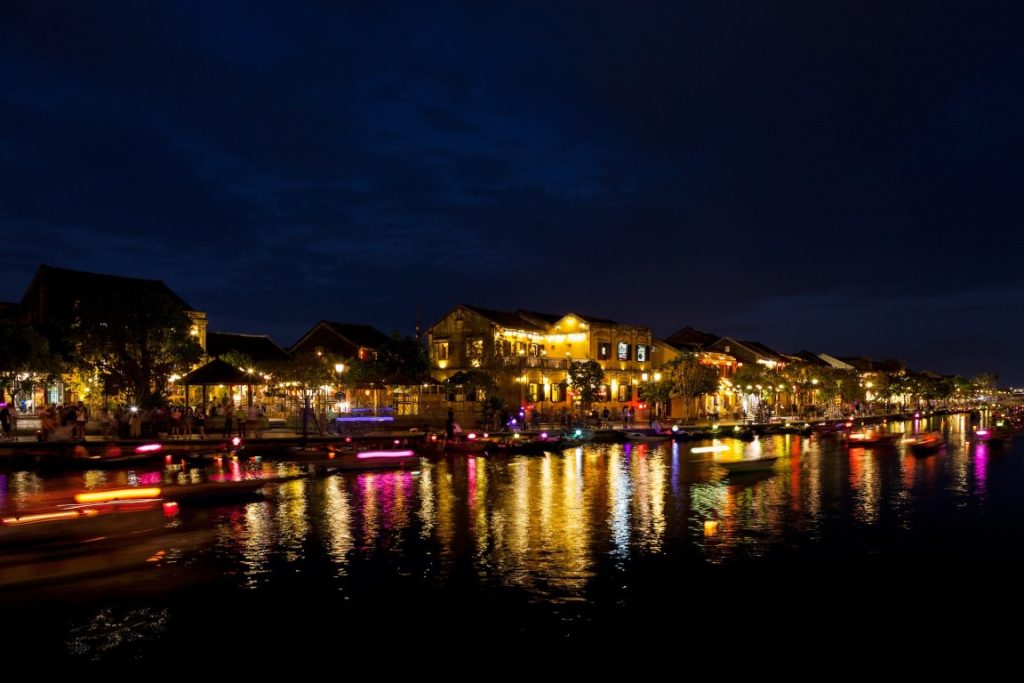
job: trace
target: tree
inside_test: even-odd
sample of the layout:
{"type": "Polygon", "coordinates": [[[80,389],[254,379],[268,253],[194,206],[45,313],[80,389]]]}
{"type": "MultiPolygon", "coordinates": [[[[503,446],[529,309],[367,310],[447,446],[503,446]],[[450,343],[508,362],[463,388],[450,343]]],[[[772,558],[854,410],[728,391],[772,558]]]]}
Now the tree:
{"type": "Polygon", "coordinates": [[[61,362],[59,357],[51,353],[48,341],[28,325],[0,324],[0,347],[3,351],[0,355],[0,402],[4,397],[4,393],[8,391],[13,396],[22,387],[22,383],[55,377],[61,372],[61,362]]]}
{"type": "Polygon", "coordinates": [[[429,361],[424,347],[414,339],[408,336],[402,336],[396,333],[383,344],[374,357],[364,361],[357,359],[337,359],[347,366],[348,381],[355,383],[374,384],[381,384],[391,377],[399,375],[418,381],[429,373],[429,361]]]}
{"type": "Polygon", "coordinates": [[[684,417],[688,417],[693,404],[699,397],[716,392],[719,386],[719,375],[717,370],[714,366],[702,363],[699,355],[691,353],[677,357],[670,361],[663,370],[663,374],[667,374],[670,396],[683,398],[688,400],[684,402],[684,417]]]}
{"type": "Polygon", "coordinates": [[[455,373],[447,379],[448,386],[452,388],[461,386],[477,400],[485,396],[490,396],[497,387],[495,380],[489,373],[479,370],[471,370],[467,371],[460,371],[455,373]]]}
{"type": "Polygon", "coordinates": [[[126,390],[141,404],[149,405],[159,401],[159,392],[165,387],[170,374],[184,373],[201,358],[202,349],[190,332],[191,322],[180,303],[161,291],[126,289],[97,292],[77,303],[74,319],[68,333],[76,365],[86,372],[97,370],[105,385],[126,390]]]}
{"type": "Polygon", "coordinates": [[[567,373],[575,395],[575,399],[583,409],[589,409],[592,403],[597,399],[599,388],[604,383],[604,372],[599,363],[593,360],[586,361],[575,361],[571,362],[567,373]]]}
{"type": "Polygon", "coordinates": [[[303,440],[305,439],[312,410],[311,400],[318,387],[333,384],[336,380],[334,370],[324,357],[312,352],[295,353],[292,358],[266,365],[266,369],[270,370],[278,387],[288,387],[297,389],[302,401],[302,412],[301,419],[303,440]]]}

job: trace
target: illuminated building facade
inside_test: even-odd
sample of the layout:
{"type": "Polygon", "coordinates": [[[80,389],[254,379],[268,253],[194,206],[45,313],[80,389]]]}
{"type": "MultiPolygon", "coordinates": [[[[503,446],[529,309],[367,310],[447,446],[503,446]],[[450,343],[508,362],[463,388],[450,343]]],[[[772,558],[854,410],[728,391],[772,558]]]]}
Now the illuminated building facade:
{"type": "MultiPolygon", "coordinates": [[[[601,386],[595,407],[621,407],[630,403],[635,408],[641,401],[638,390],[645,375],[653,371],[655,352],[649,327],[622,324],[608,319],[570,313],[561,316],[519,309],[513,313],[460,304],[428,330],[428,347],[432,375],[443,382],[457,373],[485,372],[496,381],[498,394],[510,405],[532,405],[544,412],[565,408],[571,412],[573,405],[568,369],[571,362],[595,360],[605,372],[605,383],[601,386]]],[[[479,397],[457,394],[453,400],[472,400],[479,397]]]]}

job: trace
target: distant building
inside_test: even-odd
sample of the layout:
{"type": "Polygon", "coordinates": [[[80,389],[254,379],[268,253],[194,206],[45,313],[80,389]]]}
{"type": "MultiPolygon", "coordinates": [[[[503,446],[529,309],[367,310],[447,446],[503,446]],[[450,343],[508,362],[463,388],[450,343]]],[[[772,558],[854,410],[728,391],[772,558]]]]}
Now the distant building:
{"type": "Polygon", "coordinates": [[[752,364],[759,363],[771,369],[777,369],[789,363],[790,359],[783,354],[755,341],[742,341],[729,337],[723,337],[708,345],[707,350],[727,354],[735,358],[740,362],[752,364]]]}
{"type": "Polygon", "coordinates": [[[87,272],[41,265],[22,298],[18,308],[18,317],[22,323],[30,324],[50,339],[51,347],[59,352],[64,341],[61,334],[75,322],[75,310],[81,301],[89,297],[102,297],[107,304],[113,306],[117,304],[116,292],[127,290],[165,295],[178,304],[192,322],[191,332],[205,351],[206,345],[207,315],[191,306],[161,280],[153,280],[87,272]]]}
{"type": "Polygon", "coordinates": [[[340,358],[357,358],[364,361],[373,359],[389,338],[377,329],[369,325],[345,323],[322,320],[315,325],[290,347],[289,352],[293,354],[308,352],[340,358]]]}
{"type": "Polygon", "coordinates": [[[211,358],[221,358],[232,353],[244,355],[256,363],[267,361],[281,361],[286,360],[290,357],[288,352],[267,335],[218,332],[207,332],[207,355],[211,358]]]}
{"type": "Polygon", "coordinates": [[[510,312],[459,304],[428,330],[429,357],[433,376],[443,381],[459,372],[469,372],[476,369],[486,370],[497,379],[499,394],[511,405],[533,405],[545,412],[573,407],[567,369],[572,362],[594,360],[604,369],[606,382],[600,389],[597,407],[640,403],[637,387],[649,379],[653,366],[653,345],[650,327],[622,324],[609,319],[572,313],[557,315],[522,309],[510,312]]]}

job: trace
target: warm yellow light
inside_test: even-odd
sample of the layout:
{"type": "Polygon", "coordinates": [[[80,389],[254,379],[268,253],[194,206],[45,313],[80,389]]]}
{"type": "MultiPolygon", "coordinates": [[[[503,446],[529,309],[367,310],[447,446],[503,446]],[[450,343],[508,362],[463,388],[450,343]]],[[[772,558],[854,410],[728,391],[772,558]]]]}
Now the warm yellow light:
{"type": "Polygon", "coordinates": [[[438,360],[437,363],[439,368],[441,369],[445,369],[448,365],[448,361],[446,360],[438,360]]]}
{"type": "Polygon", "coordinates": [[[704,537],[712,537],[717,535],[719,527],[719,521],[715,520],[706,520],[704,523],[704,537]]]}
{"type": "Polygon", "coordinates": [[[99,513],[94,510],[84,510],[82,511],[71,511],[25,515],[14,517],[2,518],[3,525],[10,526],[29,524],[50,521],[62,520],[78,518],[82,516],[93,516],[99,513]]]}
{"type": "Polygon", "coordinates": [[[641,376],[642,381],[648,381],[649,377],[648,373],[644,372],[641,376]]]}
{"type": "Polygon", "coordinates": [[[657,381],[661,381],[662,377],[661,373],[659,372],[655,372],[654,375],[654,380],[657,381]]]}
{"type": "Polygon", "coordinates": [[[110,502],[120,500],[126,500],[160,498],[161,489],[157,487],[151,487],[149,488],[133,488],[92,492],[76,494],[74,498],[77,503],[91,503],[110,502]]]}
{"type": "Polygon", "coordinates": [[[343,373],[345,368],[344,364],[340,363],[336,363],[334,367],[336,373],[343,373]]]}

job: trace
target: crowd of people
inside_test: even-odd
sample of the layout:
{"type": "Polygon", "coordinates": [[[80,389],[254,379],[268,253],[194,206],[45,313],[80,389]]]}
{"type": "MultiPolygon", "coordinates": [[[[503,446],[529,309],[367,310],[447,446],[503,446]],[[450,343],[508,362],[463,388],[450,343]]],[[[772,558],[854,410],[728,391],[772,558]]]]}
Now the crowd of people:
{"type": "MultiPolygon", "coordinates": [[[[53,405],[40,408],[35,412],[40,421],[36,437],[37,441],[64,441],[85,440],[87,427],[96,435],[106,438],[150,438],[165,435],[171,439],[207,438],[208,418],[218,418],[218,434],[210,435],[224,437],[257,435],[261,429],[265,413],[261,406],[237,407],[225,402],[214,402],[207,406],[187,407],[175,404],[150,408],[140,408],[123,404],[92,412],[80,401],[72,405],[53,405]]],[[[0,406],[0,440],[14,440],[17,434],[18,411],[11,405],[2,402],[0,406]]]]}

